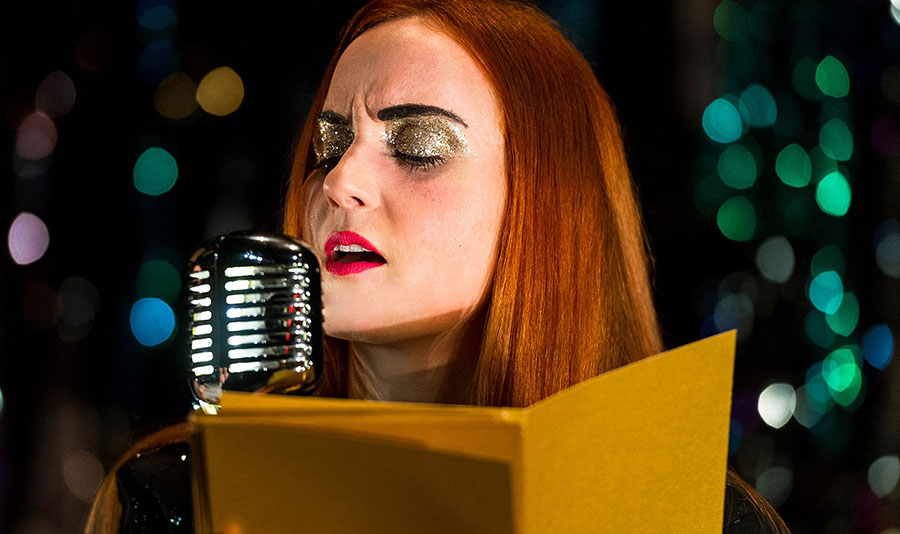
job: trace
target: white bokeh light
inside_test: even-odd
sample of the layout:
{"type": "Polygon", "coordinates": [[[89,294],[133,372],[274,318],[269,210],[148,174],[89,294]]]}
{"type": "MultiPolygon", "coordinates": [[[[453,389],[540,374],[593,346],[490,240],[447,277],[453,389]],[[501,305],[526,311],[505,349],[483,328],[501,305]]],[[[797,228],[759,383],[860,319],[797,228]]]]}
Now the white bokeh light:
{"type": "Polygon", "coordinates": [[[28,212],[22,212],[13,220],[8,233],[8,248],[11,256],[17,264],[26,265],[39,260],[46,252],[49,246],[49,232],[45,223],[37,216],[28,212]]]}
{"type": "Polygon", "coordinates": [[[794,389],[791,385],[784,383],[774,383],[765,388],[760,394],[758,401],[758,411],[763,421],[770,426],[777,429],[782,427],[790,420],[794,413],[796,406],[796,394],[794,389]]]}

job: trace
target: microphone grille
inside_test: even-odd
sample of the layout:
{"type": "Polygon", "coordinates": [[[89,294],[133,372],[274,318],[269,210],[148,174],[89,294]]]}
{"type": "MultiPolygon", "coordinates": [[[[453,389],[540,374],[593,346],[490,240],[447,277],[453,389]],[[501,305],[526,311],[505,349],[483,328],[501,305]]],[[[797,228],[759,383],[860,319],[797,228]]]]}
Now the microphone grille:
{"type": "Polygon", "coordinates": [[[317,257],[301,242],[288,236],[256,232],[235,232],[210,239],[195,249],[190,258],[185,286],[189,363],[192,390],[198,408],[214,411],[223,390],[270,393],[311,394],[318,385],[322,367],[322,315],[320,269],[317,257]]]}

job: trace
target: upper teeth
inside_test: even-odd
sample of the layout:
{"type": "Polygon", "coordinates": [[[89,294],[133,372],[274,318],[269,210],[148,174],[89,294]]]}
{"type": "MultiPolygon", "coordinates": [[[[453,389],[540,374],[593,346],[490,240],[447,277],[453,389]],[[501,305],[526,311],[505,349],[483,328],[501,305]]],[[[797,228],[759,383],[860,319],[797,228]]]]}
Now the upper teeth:
{"type": "Polygon", "coordinates": [[[360,246],[356,244],[351,245],[340,245],[336,246],[334,250],[337,252],[373,252],[360,246]]]}

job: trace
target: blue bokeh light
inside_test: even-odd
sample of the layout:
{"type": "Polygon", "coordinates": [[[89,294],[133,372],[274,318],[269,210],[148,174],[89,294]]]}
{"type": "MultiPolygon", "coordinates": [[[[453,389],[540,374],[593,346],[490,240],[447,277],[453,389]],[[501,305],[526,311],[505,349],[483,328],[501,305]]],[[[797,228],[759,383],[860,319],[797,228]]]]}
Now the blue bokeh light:
{"type": "Polygon", "coordinates": [[[894,347],[893,335],[890,328],[885,324],[878,324],[869,328],[862,336],[862,352],[867,362],[874,367],[880,369],[884,369],[891,360],[894,347]]]}
{"type": "Polygon", "coordinates": [[[133,334],[139,343],[146,346],[156,346],[169,339],[175,329],[175,316],[171,307],[162,300],[155,298],[142,298],[135,302],[130,313],[130,326],[133,334]]]}

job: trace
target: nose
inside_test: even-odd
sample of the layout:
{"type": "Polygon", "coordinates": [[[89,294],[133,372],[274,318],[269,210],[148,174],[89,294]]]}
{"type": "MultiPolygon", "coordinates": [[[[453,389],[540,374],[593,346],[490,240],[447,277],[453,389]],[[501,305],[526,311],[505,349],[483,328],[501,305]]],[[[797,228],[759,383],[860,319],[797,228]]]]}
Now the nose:
{"type": "Polygon", "coordinates": [[[366,156],[364,148],[355,142],[343,155],[336,166],[329,171],[324,180],[322,188],[331,206],[347,210],[370,209],[377,206],[379,197],[376,181],[372,171],[373,165],[365,163],[366,156]]]}

